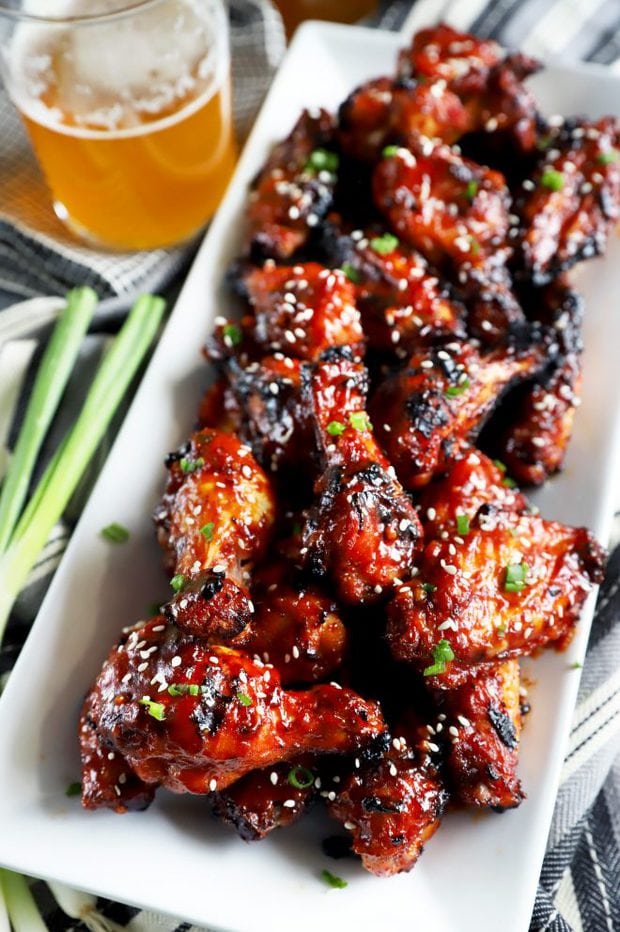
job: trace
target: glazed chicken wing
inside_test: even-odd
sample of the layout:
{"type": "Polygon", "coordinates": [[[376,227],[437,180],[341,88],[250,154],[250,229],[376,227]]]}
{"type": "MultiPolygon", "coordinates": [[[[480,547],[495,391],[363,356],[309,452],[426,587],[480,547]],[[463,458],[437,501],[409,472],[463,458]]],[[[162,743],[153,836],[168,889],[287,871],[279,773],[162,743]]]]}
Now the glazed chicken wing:
{"type": "Polygon", "coordinates": [[[334,350],[325,355],[320,363],[304,370],[303,395],[311,411],[324,470],[315,487],[316,502],[307,515],[303,537],[305,563],[312,573],[320,577],[329,575],[341,599],[348,603],[369,603],[378,600],[383,592],[409,576],[415,554],[420,545],[420,525],[415,510],[395,477],[394,472],[376,442],[366,410],[367,375],[364,365],[353,360],[350,353],[334,350]]]}
{"type": "Polygon", "coordinates": [[[620,139],[620,124],[615,118],[604,118],[596,122],[570,121],[548,135],[544,141],[548,146],[531,179],[524,180],[522,196],[515,203],[522,222],[521,257],[527,273],[535,284],[543,284],[561,272],[569,269],[577,262],[604,252],[609,232],[620,216],[620,156],[617,149],[620,139]]]}
{"type": "Polygon", "coordinates": [[[594,584],[601,581],[605,558],[604,550],[586,528],[573,528],[528,515],[507,513],[483,508],[465,537],[431,541],[424,549],[416,579],[398,589],[390,603],[387,636],[395,659],[413,662],[437,686],[448,689],[460,684],[475,673],[477,664],[531,653],[551,644],[562,647],[570,640],[584,600],[594,584]]]}
{"type": "Polygon", "coordinates": [[[465,805],[502,810],[519,806],[524,797],[517,774],[521,726],[519,661],[514,659],[498,663],[458,688],[443,693],[443,709],[447,716],[443,724],[443,734],[447,736],[450,748],[447,760],[451,786],[458,800],[465,805]]]}
{"type": "Polygon", "coordinates": [[[550,322],[558,349],[539,377],[521,392],[518,405],[512,416],[498,447],[499,454],[511,473],[520,483],[539,485],[561,468],[572,432],[575,413],[580,401],[582,374],[582,350],[581,325],[583,314],[583,303],[579,295],[564,285],[554,286],[552,318],[550,322]]]}
{"type": "Polygon", "coordinates": [[[248,224],[248,248],[255,257],[285,260],[304,245],[314,229],[331,206],[338,162],[333,143],[334,119],[324,110],[304,111],[288,137],[276,145],[254,183],[247,210],[248,224]]]}
{"type": "Polygon", "coordinates": [[[248,772],[296,759],[307,753],[360,753],[386,730],[377,705],[345,689],[331,685],[316,686],[305,692],[284,692],[277,671],[240,651],[209,645],[157,617],[134,630],[113,650],[86,701],[84,714],[90,716],[103,743],[121,754],[133,772],[148,785],[163,785],[175,792],[207,793],[225,788],[248,772]]]}
{"type": "Polygon", "coordinates": [[[317,796],[313,772],[303,764],[277,764],[271,768],[251,772],[224,790],[216,792],[214,799],[214,814],[234,827],[244,841],[260,840],[276,828],[285,827],[298,820],[308,809],[317,796]]]}
{"type": "Polygon", "coordinates": [[[342,664],[347,650],[348,634],[335,602],[299,577],[288,561],[280,561],[262,569],[255,578],[252,593],[256,610],[251,622],[231,643],[250,654],[260,656],[263,661],[271,663],[279,672],[283,685],[317,682],[332,676],[342,664]]]}
{"type": "Polygon", "coordinates": [[[519,352],[501,349],[483,357],[471,343],[452,343],[441,349],[434,348],[414,355],[406,367],[395,372],[381,383],[372,400],[370,410],[379,438],[405,488],[410,489],[425,485],[466,449],[502,395],[511,385],[534,374],[541,365],[542,349],[538,346],[519,352]]]}
{"type": "Polygon", "coordinates": [[[400,728],[386,753],[378,759],[363,763],[341,777],[337,783],[324,782],[322,794],[326,800],[329,813],[351,832],[353,840],[352,850],[361,857],[364,867],[377,876],[389,876],[409,870],[414,866],[425,844],[438,828],[448,798],[436,761],[437,746],[432,743],[425,729],[400,728]]]}
{"type": "Polygon", "coordinates": [[[232,435],[205,429],[195,433],[186,444],[167,458],[169,474],[166,491],[154,515],[159,541],[166,554],[166,564],[172,576],[176,595],[165,607],[166,616],[190,632],[212,638],[229,637],[240,631],[250,619],[253,609],[248,590],[249,569],[265,552],[274,518],[274,500],[269,481],[247,447],[232,435]]]}
{"type": "Polygon", "coordinates": [[[379,229],[370,228],[345,232],[340,228],[337,217],[332,216],[326,237],[331,258],[339,263],[353,283],[356,304],[361,314],[363,328],[370,346],[379,350],[395,352],[399,355],[410,353],[422,346],[452,338],[460,338],[465,336],[463,323],[464,309],[449,293],[445,284],[430,270],[427,262],[420,253],[398,242],[391,234],[385,234],[379,229]]]}
{"type": "Polygon", "coordinates": [[[472,520],[483,505],[495,505],[507,512],[522,513],[528,508],[525,498],[514,486],[514,482],[506,474],[506,469],[503,463],[491,460],[479,450],[471,450],[449,464],[445,477],[426,486],[420,499],[420,514],[426,540],[466,535],[472,520]]]}
{"type": "Polygon", "coordinates": [[[251,327],[254,340],[266,352],[285,351],[288,355],[315,362],[322,352],[332,346],[349,345],[361,345],[364,337],[360,322],[360,316],[355,304],[355,289],[342,271],[327,269],[315,262],[297,265],[278,267],[266,264],[262,269],[253,268],[243,277],[246,293],[253,312],[251,327]]]}

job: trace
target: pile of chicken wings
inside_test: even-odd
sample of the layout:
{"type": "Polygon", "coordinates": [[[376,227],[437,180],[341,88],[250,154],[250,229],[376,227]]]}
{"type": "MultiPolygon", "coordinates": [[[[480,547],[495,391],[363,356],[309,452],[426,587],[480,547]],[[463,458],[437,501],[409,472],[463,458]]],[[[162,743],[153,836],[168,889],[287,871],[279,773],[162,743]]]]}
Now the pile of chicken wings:
{"type": "Polygon", "coordinates": [[[167,456],[168,483],[154,518],[173,592],[156,616],[123,632],[84,703],[80,725],[84,806],[122,811],[147,807],[158,788],[208,795],[214,812],[247,840],[260,839],[320,802],[342,829],[341,840],[378,876],[411,869],[449,804],[506,810],[525,798],[517,773],[522,718],[529,707],[518,658],[568,644],[587,594],[601,579],[605,552],[587,530],[543,520],[519,488],[539,484],[561,468],[580,394],[582,302],[566,274],[577,262],[602,253],[620,211],[620,127],[615,119],[543,118],[524,80],[540,67],[536,61],[442,25],[418,33],[399,56],[395,75],[372,80],[353,91],[336,113],[304,111],[289,136],[274,147],[250,191],[243,253],[227,274],[243,310],[237,322],[220,317],[205,352],[219,376],[202,401],[196,430],[181,448],[167,456]]]}

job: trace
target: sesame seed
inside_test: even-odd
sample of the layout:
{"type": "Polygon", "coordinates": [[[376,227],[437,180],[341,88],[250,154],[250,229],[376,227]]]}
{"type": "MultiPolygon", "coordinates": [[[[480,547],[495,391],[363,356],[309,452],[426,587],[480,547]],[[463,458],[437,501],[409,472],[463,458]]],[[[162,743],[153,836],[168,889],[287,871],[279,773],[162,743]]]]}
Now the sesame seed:
{"type": "Polygon", "coordinates": [[[471,723],[466,717],[462,715],[457,715],[457,719],[462,726],[465,727],[470,727],[471,723]]]}
{"type": "Polygon", "coordinates": [[[453,737],[458,737],[458,730],[455,726],[451,725],[448,729],[449,734],[453,737]]]}
{"type": "Polygon", "coordinates": [[[152,628],[153,633],[154,632],[160,632],[165,630],[165,625],[157,625],[152,628]]]}
{"type": "Polygon", "coordinates": [[[148,663],[146,662],[142,662],[137,668],[138,672],[143,672],[147,669],[148,665],[148,663]]]}
{"type": "Polygon", "coordinates": [[[118,778],[118,783],[122,785],[126,783],[127,779],[127,775],[125,773],[121,773],[118,778]]]}
{"type": "Polygon", "coordinates": [[[180,666],[182,662],[182,658],[177,655],[172,658],[171,663],[171,667],[175,668],[180,666]]]}
{"type": "Polygon", "coordinates": [[[401,744],[399,739],[395,737],[392,741],[392,746],[393,746],[395,750],[400,751],[401,749],[401,744]]]}
{"type": "Polygon", "coordinates": [[[336,793],[333,791],[329,791],[326,795],[327,799],[333,802],[336,798],[336,793]]]}
{"type": "Polygon", "coordinates": [[[426,745],[428,749],[428,750],[434,753],[438,753],[440,749],[438,745],[427,740],[426,745]]]}
{"type": "Polygon", "coordinates": [[[294,808],[296,805],[296,801],[293,799],[288,799],[283,802],[283,806],[287,808],[294,808]]]}
{"type": "Polygon", "coordinates": [[[114,760],[116,755],[115,756],[115,752],[109,752],[107,756],[107,759],[110,761],[114,760]]]}
{"type": "Polygon", "coordinates": [[[132,678],[132,674],[130,673],[126,673],[122,678],[121,682],[126,685],[132,678]]]}
{"type": "Polygon", "coordinates": [[[398,770],[397,772],[397,768],[393,762],[391,762],[389,766],[389,771],[390,775],[394,777],[397,776],[398,770]]]}
{"type": "Polygon", "coordinates": [[[354,830],[356,827],[356,823],[353,822],[349,820],[345,822],[344,823],[344,828],[348,830],[354,830]]]}
{"type": "Polygon", "coordinates": [[[272,771],[270,775],[270,780],[273,785],[277,785],[279,777],[276,771],[272,771]]]}
{"type": "Polygon", "coordinates": [[[435,508],[430,507],[432,508],[428,508],[426,513],[427,515],[428,520],[432,521],[436,519],[437,515],[435,508]]]}
{"type": "Polygon", "coordinates": [[[217,780],[214,778],[212,778],[209,783],[209,789],[212,793],[216,790],[217,786],[217,780]]]}

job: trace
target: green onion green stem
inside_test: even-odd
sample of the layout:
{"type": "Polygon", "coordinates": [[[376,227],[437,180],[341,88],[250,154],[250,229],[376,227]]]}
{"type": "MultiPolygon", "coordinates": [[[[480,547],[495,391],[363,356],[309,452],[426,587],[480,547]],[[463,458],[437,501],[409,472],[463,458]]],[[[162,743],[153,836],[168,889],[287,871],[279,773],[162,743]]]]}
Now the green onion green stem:
{"type": "Polygon", "coordinates": [[[0,887],[3,893],[7,911],[9,916],[13,932],[47,932],[47,927],[42,919],[27,882],[23,876],[4,869],[0,868],[0,887]]]}
{"type": "Polygon", "coordinates": [[[26,496],[37,457],[72,371],[84,336],[91,322],[97,303],[97,296],[91,288],[75,288],[68,294],[66,306],[59,317],[41,361],[16,444],[2,487],[0,498],[0,554],[7,547],[26,496]]]}
{"type": "Polygon", "coordinates": [[[12,606],[52,529],[63,513],[117,408],[154,339],[160,326],[166,303],[159,297],[144,295],[137,300],[122,328],[100,364],[77,420],[63,441],[59,450],[45,472],[31,502],[10,541],[6,552],[0,556],[0,642],[12,606]]]}

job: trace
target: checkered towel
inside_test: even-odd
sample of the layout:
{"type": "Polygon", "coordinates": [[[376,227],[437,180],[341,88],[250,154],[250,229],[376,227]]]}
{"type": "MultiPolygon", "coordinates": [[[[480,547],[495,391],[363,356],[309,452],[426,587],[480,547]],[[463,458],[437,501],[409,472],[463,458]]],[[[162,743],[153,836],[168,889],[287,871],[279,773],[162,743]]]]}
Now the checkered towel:
{"type": "MultiPolygon", "coordinates": [[[[620,627],[614,623],[620,615],[620,546],[613,553],[597,607],[566,761],[532,920],[529,932],[620,932],[620,688],[620,627]]],[[[442,19],[458,28],[473,31],[542,58],[582,58],[607,64],[620,72],[620,0],[419,0],[415,3],[399,0],[381,4],[380,10],[371,20],[372,25],[409,32],[442,19]]],[[[65,240],[62,229],[42,227],[36,215],[10,215],[7,182],[2,180],[4,209],[0,214],[0,288],[10,286],[17,294],[60,293],[72,284],[88,282],[110,298],[167,280],[182,263],[185,255],[176,250],[113,258],[84,251],[65,240]],[[46,231],[33,237],[32,229],[46,231]]],[[[266,0],[230,2],[237,122],[246,128],[284,50],[281,22],[266,0]]],[[[56,304],[40,300],[17,312],[0,312],[0,475],[2,468],[2,449],[12,425],[1,415],[17,403],[38,349],[38,335],[54,316],[56,304]]],[[[65,524],[54,533],[21,601],[0,657],[0,673],[9,671],[39,600],[64,549],[69,530],[65,524]]],[[[133,932],[199,932],[195,927],[108,901],[99,902],[102,917],[133,932]]],[[[21,144],[8,123],[7,108],[0,100],[0,157],[20,164],[16,176],[11,168],[0,174],[18,179],[10,183],[18,186],[24,158],[21,144]]],[[[85,929],[58,910],[45,884],[37,883],[34,890],[51,932],[85,929]]],[[[92,358],[102,351],[105,337],[91,337],[81,363],[83,374],[92,371],[92,358]]],[[[70,396],[61,415],[70,421],[80,393],[81,371],[77,371],[75,396],[70,396]]],[[[102,316],[117,312],[119,300],[103,304],[102,316]]],[[[74,500],[69,518],[78,516],[83,499],[74,500]]],[[[612,542],[620,542],[620,510],[612,542]]],[[[31,180],[36,166],[23,164],[31,180]]]]}

